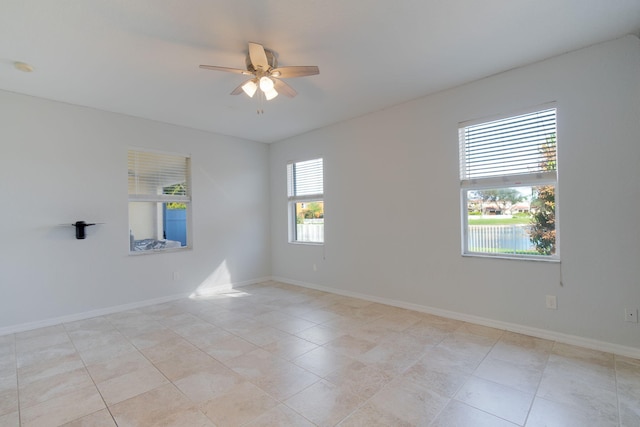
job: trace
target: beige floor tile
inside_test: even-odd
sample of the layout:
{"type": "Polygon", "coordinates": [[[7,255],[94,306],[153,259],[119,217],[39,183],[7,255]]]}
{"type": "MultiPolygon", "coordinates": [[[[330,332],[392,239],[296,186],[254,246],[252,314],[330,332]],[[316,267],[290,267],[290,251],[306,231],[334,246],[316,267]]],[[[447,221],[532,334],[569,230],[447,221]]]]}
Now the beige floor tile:
{"type": "Polygon", "coordinates": [[[456,329],[455,333],[460,334],[466,334],[485,338],[492,344],[498,341],[503,335],[505,331],[503,330],[480,325],[465,322],[457,329],[456,329]]]}
{"type": "Polygon", "coordinates": [[[323,345],[328,349],[352,358],[356,358],[361,355],[376,347],[376,343],[363,339],[354,337],[350,335],[344,335],[323,345]]]}
{"type": "Polygon", "coordinates": [[[542,398],[536,397],[526,423],[526,427],[613,427],[618,426],[618,420],[617,415],[607,415],[560,403],[550,401],[542,398]]]}
{"type": "Polygon", "coordinates": [[[93,386],[94,384],[86,369],[84,367],[70,371],[61,373],[38,380],[36,380],[24,385],[20,384],[19,389],[19,400],[21,408],[26,408],[45,401],[71,393],[78,389],[93,386]]]}
{"type": "Polygon", "coordinates": [[[429,427],[471,426],[476,427],[517,427],[518,425],[492,415],[457,401],[452,400],[438,416],[434,422],[429,427]]]}
{"type": "Polygon", "coordinates": [[[359,396],[364,399],[368,399],[375,394],[394,378],[392,373],[386,372],[375,367],[354,360],[353,362],[334,371],[325,377],[326,380],[355,395],[359,396]]]}
{"type": "Polygon", "coordinates": [[[135,347],[129,342],[120,342],[114,345],[109,345],[89,348],[79,352],[81,357],[86,365],[102,363],[120,355],[122,355],[133,351],[137,351],[135,347]]]}
{"type": "Polygon", "coordinates": [[[318,325],[317,323],[307,320],[299,318],[293,318],[290,320],[271,325],[278,329],[291,334],[295,334],[315,326],[318,325]]]}
{"type": "Polygon", "coordinates": [[[535,395],[521,392],[503,385],[475,377],[471,377],[456,394],[455,399],[481,410],[489,413],[501,418],[523,426],[535,395]]]}
{"type": "Polygon", "coordinates": [[[434,420],[440,411],[446,406],[450,399],[408,379],[399,377],[388,384],[379,392],[370,399],[368,403],[371,406],[379,413],[386,414],[387,417],[398,420],[405,425],[421,426],[425,426],[434,420]]]}
{"type": "Polygon", "coordinates": [[[15,350],[12,345],[6,345],[0,349],[0,378],[11,374],[16,372],[17,367],[16,362],[15,350]]]}
{"type": "Polygon", "coordinates": [[[284,426],[293,427],[315,427],[312,423],[285,405],[278,405],[263,414],[251,422],[245,425],[245,427],[286,427],[284,426]]]}
{"type": "Polygon", "coordinates": [[[370,341],[376,343],[378,343],[386,338],[390,336],[397,335],[397,332],[383,325],[377,324],[374,321],[369,323],[365,323],[348,329],[350,335],[354,337],[370,341]]]}
{"type": "Polygon", "coordinates": [[[543,371],[540,369],[527,368],[522,365],[489,357],[487,357],[474,372],[474,376],[495,382],[515,389],[527,393],[532,394],[536,393],[537,388],[541,380],[543,371]]]}
{"type": "Polygon", "coordinates": [[[542,398],[574,407],[586,412],[596,412],[607,414],[611,417],[618,414],[617,401],[617,392],[614,374],[608,373],[609,369],[598,364],[593,365],[594,370],[590,371],[580,362],[576,363],[564,360],[560,363],[552,363],[550,356],[550,361],[544,373],[536,395],[542,398]]]}
{"type": "Polygon", "coordinates": [[[250,330],[252,331],[238,333],[237,335],[249,342],[255,345],[263,347],[287,338],[291,336],[291,335],[283,331],[270,326],[265,326],[250,330]]]}
{"type": "Polygon", "coordinates": [[[157,388],[168,383],[168,380],[154,366],[147,366],[96,384],[107,405],[112,405],[157,388]]]}
{"type": "Polygon", "coordinates": [[[16,339],[15,349],[18,355],[35,351],[36,350],[45,349],[52,346],[62,344],[67,344],[71,342],[70,338],[64,328],[56,327],[54,328],[45,328],[50,330],[50,333],[43,335],[34,336],[30,338],[16,339]]]}
{"type": "Polygon", "coordinates": [[[177,354],[172,358],[154,365],[171,381],[175,381],[198,373],[211,371],[215,372],[225,365],[202,351],[197,350],[189,352],[177,354]]]}
{"type": "Polygon", "coordinates": [[[433,348],[428,344],[426,345],[419,339],[406,334],[401,334],[396,333],[385,337],[373,348],[363,354],[356,357],[365,363],[374,365],[380,369],[397,374],[403,373],[413,365],[425,354],[428,349],[433,348]]]}
{"type": "Polygon", "coordinates": [[[274,326],[279,323],[290,322],[294,321],[298,318],[287,314],[280,311],[269,311],[254,317],[254,319],[266,325],[274,326]]]}
{"type": "Polygon", "coordinates": [[[0,427],[20,427],[19,411],[14,411],[16,412],[8,413],[9,414],[0,415],[0,427]]]}
{"type": "Polygon", "coordinates": [[[153,346],[140,349],[140,352],[153,363],[156,364],[172,358],[177,355],[197,351],[197,347],[190,343],[185,339],[181,337],[175,337],[153,346]]]}
{"type": "Polygon", "coordinates": [[[63,324],[58,324],[60,325],[55,325],[17,333],[14,335],[16,344],[25,341],[30,340],[34,338],[45,337],[62,333],[66,333],[63,324]]]}
{"type": "Polygon", "coordinates": [[[320,324],[334,319],[339,316],[338,314],[328,311],[324,307],[312,310],[308,310],[304,309],[300,310],[286,310],[286,312],[306,320],[320,324]]]}
{"type": "Polygon", "coordinates": [[[152,330],[129,338],[129,340],[138,350],[143,349],[155,346],[167,341],[172,340],[178,339],[179,335],[175,332],[168,328],[163,328],[161,329],[152,330]]]}
{"type": "Polygon", "coordinates": [[[218,295],[175,301],[0,337],[0,427],[35,426],[121,426],[287,426],[331,425],[354,426],[510,426],[526,422],[526,426],[639,427],[640,419],[640,360],[633,359],[357,299],[270,281],[218,295]]]}
{"type": "Polygon", "coordinates": [[[107,409],[103,409],[93,413],[77,419],[65,424],[61,427],[117,427],[111,415],[107,409]]]}
{"type": "Polygon", "coordinates": [[[131,351],[131,352],[116,356],[104,362],[86,366],[88,371],[95,383],[100,383],[110,379],[124,375],[134,371],[152,367],[153,366],[142,354],[137,351],[131,351]]]}
{"type": "Polygon", "coordinates": [[[451,321],[434,316],[429,316],[431,317],[424,318],[404,330],[403,332],[434,345],[438,344],[446,338],[458,328],[462,323],[458,321],[451,321]]]}
{"type": "Polygon", "coordinates": [[[234,358],[252,351],[256,350],[258,347],[241,338],[233,335],[229,337],[208,346],[202,348],[202,350],[214,358],[224,363],[225,363],[234,358]]]}
{"type": "Polygon", "coordinates": [[[95,317],[93,318],[85,319],[77,321],[65,323],[63,325],[65,329],[68,333],[79,330],[102,332],[116,329],[114,326],[106,317],[95,317]]]}
{"type": "Polygon", "coordinates": [[[304,417],[319,426],[332,426],[336,424],[355,410],[364,402],[364,399],[351,393],[346,389],[329,382],[321,380],[288,399],[285,404],[304,417]]]}
{"type": "Polygon", "coordinates": [[[315,344],[292,335],[288,335],[283,338],[262,347],[263,349],[278,356],[287,360],[292,360],[318,347],[319,346],[315,344]]]}
{"type": "Polygon", "coordinates": [[[237,357],[225,363],[230,368],[237,373],[245,378],[252,380],[259,378],[265,377],[279,371],[285,371],[291,363],[262,349],[256,349],[256,350],[237,357]]]}
{"type": "Polygon", "coordinates": [[[17,386],[13,388],[0,391],[0,416],[18,411],[19,407],[17,386]]]}
{"type": "Polygon", "coordinates": [[[464,354],[454,353],[445,348],[437,347],[427,351],[422,358],[405,372],[404,376],[446,397],[453,397],[460,388],[470,377],[475,368],[477,362],[467,360],[464,354]]]}
{"type": "Polygon", "coordinates": [[[201,404],[199,409],[219,427],[233,427],[240,426],[254,420],[276,406],[279,402],[256,386],[248,382],[243,382],[222,395],[201,404]]]}
{"type": "Polygon", "coordinates": [[[84,364],[78,353],[74,352],[56,359],[46,359],[40,362],[35,362],[18,369],[18,376],[21,386],[22,386],[57,375],[76,370],[84,367],[84,364]]]}
{"type": "Polygon", "coordinates": [[[414,427],[415,425],[398,417],[395,414],[387,412],[370,403],[365,403],[365,404],[339,423],[338,426],[343,427],[414,427]]]}
{"type": "Polygon", "coordinates": [[[294,335],[318,345],[322,345],[346,335],[348,332],[322,325],[318,325],[295,333],[294,335]]]}
{"type": "Polygon", "coordinates": [[[57,426],[71,421],[105,408],[104,402],[95,387],[93,385],[86,387],[77,389],[71,393],[56,397],[26,408],[21,408],[21,427],[46,427],[57,426]]]}
{"type": "Polygon", "coordinates": [[[599,365],[604,367],[613,368],[615,364],[615,360],[613,354],[571,345],[560,343],[555,343],[552,350],[552,354],[558,356],[577,361],[585,362],[592,366],[593,365],[599,365]]]}
{"type": "Polygon", "coordinates": [[[544,369],[548,360],[553,343],[552,342],[531,337],[529,340],[522,338],[516,340],[513,333],[506,333],[493,347],[488,356],[492,358],[505,361],[529,369],[540,370],[544,369]]]}
{"type": "Polygon", "coordinates": [[[619,402],[620,427],[633,427],[640,426],[640,404],[637,399],[632,399],[627,396],[621,396],[619,402]]]}
{"type": "Polygon", "coordinates": [[[136,427],[157,426],[164,425],[163,421],[172,414],[194,409],[195,405],[191,402],[170,383],[160,387],[141,394],[129,399],[114,405],[109,408],[119,427],[136,427]]]}
{"type": "Polygon", "coordinates": [[[352,363],[354,359],[348,357],[335,352],[324,347],[317,347],[317,348],[306,353],[293,360],[293,363],[321,377],[324,377],[331,373],[352,363]]]}
{"type": "Polygon", "coordinates": [[[90,331],[84,330],[71,331],[70,334],[75,347],[80,351],[87,349],[103,346],[120,344],[128,342],[127,340],[118,330],[112,329],[114,330],[100,331],[99,332],[88,330],[90,331]]]}
{"type": "Polygon", "coordinates": [[[206,372],[200,372],[180,379],[174,382],[177,388],[192,401],[196,403],[201,403],[218,397],[224,394],[246,380],[239,375],[227,368],[223,367],[219,369],[206,372]]]}
{"type": "Polygon", "coordinates": [[[49,346],[35,349],[24,353],[17,353],[17,366],[19,369],[34,364],[49,360],[58,359],[70,355],[75,354],[76,350],[70,339],[63,342],[49,346]]]}
{"type": "Polygon", "coordinates": [[[251,379],[251,382],[256,385],[269,394],[279,400],[284,400],[320,380],[320,377],[293,364],[288,363],[281,368],[275,370],[267,375],[251,379]]]}
{"type": "Polygon", "coordinates": [[[372,326],[381,327],[398,332],[402,332],[418,323],[421,319],[421,316],[414,312],[402,309],[397,309],[399,310],[389,313],[387,313],[382,317],[370,323],[372,326]]]}

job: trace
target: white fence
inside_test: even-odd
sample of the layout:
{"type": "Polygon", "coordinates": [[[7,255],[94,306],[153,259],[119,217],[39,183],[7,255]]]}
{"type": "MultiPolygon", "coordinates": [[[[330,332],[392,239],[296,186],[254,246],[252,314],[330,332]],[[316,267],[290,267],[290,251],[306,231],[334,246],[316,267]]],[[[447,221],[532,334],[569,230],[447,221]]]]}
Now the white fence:
{"type": "Polygon", "coordinates": [[[307,242],[324,242],[324,223],[307,223],[303,224],[296,224],[296,241],[307,242]]]}
{"type": "Polygon", "coordinates": [[[529,225],[468,225],[468,251],[473,252],[496,253],[521,253],[527,251],[535,251],[535,245],[531,242],[529,232],[529,225]]]}

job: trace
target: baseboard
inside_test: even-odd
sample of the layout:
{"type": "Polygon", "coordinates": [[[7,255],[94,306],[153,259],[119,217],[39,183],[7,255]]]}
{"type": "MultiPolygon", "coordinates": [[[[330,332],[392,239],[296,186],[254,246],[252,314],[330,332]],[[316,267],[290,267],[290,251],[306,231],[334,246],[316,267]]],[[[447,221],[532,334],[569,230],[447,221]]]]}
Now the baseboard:
{"type": "Polygon", "coordinates": [[[640,348],[625,346],[554,331],[486,318],[407,302],[337,289],[286,278],[274,276],[272,280],[302,287],[370,301],[453,319],[509,331],[535,337],[610,353],[631,358],[640,359],[640,348]]]}
{"type": "MultiPolygon", "coordinates": [[[[146,300],[94,310],[32,322],[9,326],[0,328],[0,336],[27,331],[35,329],[57,325],[101,316],[163,303],[194,296],[193,292],[185,294],[178,294],[146,300]]],[[[233,283],[217,286],[213,289],[217,292],[267,281],[272,277],[263,277],[241,282],[233,283]]]]}

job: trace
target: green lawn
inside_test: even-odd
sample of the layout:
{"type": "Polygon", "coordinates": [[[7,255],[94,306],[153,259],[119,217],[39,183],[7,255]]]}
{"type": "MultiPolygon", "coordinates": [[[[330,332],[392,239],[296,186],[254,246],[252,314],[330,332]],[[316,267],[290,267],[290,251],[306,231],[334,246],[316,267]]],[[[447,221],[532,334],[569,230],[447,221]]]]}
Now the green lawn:
{"type": "Polygon", "coordinates": [[[524,216],[520,217],[504,218],[499,217],[493,218],[482,218],[479,216],[471,215],[468,217],[470,225],[499,225],[528,224],[532,223],[530,217],[526,217],[524,216]]]}

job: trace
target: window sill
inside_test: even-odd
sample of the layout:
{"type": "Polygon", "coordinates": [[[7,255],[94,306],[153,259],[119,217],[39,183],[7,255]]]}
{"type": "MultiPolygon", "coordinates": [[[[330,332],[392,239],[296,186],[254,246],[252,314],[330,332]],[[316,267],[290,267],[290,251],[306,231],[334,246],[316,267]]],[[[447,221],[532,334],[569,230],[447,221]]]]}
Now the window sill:
{"type": "Polygon", "coordinates": [[[294,245],[313,246],[323,246],[324,244],[324,242],[306,242],[294,241],[290,241],[287,243],[294,245]]]}
{"type": "Polygon", "coordinates": [[[560,263],[560,259],[557,257],[542,257],[520,256],[498,255],[493,255],[477,253],[463,253],[462,255],[463,257],[474,258],[497,259],[504,260],[511,260],[526,261],[539,262],[560,263]]]}

